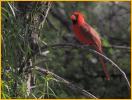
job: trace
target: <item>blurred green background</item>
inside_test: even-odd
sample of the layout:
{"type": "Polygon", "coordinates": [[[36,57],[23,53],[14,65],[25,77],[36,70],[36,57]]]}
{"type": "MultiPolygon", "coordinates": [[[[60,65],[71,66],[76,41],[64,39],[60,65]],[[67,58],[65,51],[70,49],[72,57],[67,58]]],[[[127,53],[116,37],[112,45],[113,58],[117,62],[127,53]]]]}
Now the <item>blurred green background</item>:
{"type": "Polygon", "coordinates": [[[116,98],[120,99],[126,98],[130,98],[130,91],[125,80],[119,71],[108,62],[106,60],[107,67],[111,77],[110,81],[106,81],[104,73],[102,69],[102,66],[98,60],[98,56],[87,51],[83,49],[78,49],[66,47],[47,48],[46,50],[40,50],[45,44],[50,45],[64,43],[71,43],[75,44],[80,45],[80,44],[76,39],[71,28],[71,22],[70,17],[73,11],[79,11],[83,13],[87,22],[100,34],[102,41],[104,54],[112,60],[126,73],[127,77],[130,82],[130,2],[2,2],[2,67],[2,98],[88,98],[83,95],[77,91],[72,90],[66,86],[63,82],[58,81],[51,75],[44,75],[34,69],[32,71],[30,67],[34,68],[36,66],[46,69],[56,74],[74,84],[88,91],[93,94],[98,98],[116,98]],[[23,69],[20,75],[19,71],[21,68],[23,63],[28,57],[28,56],[33,54],[35,50],[41,52],[31,58],[30,64],[25,64],[23,69]],[[30,74],[32,76],[30,81],[29,77],[30,74]]]}

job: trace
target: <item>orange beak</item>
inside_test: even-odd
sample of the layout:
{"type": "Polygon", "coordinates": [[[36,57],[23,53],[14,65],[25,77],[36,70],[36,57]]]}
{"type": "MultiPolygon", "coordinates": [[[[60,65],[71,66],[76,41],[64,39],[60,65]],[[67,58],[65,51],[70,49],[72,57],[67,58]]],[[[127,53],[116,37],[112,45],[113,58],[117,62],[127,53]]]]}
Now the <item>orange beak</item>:
{"type": "Polygon", "coordinates": [[[71,20],[75,21],[73,20],[77,20],[76,19],[75,15],[71,15],[70,19],[71,17],[71,20]]]}

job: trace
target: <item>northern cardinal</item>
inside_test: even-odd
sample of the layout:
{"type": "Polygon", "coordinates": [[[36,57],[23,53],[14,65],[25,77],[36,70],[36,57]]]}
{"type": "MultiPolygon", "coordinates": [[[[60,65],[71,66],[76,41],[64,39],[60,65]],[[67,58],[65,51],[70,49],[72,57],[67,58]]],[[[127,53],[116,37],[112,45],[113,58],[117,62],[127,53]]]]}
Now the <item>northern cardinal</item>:
{"type": "MultiPolygon", "coordinates": [[[[72,22],[72,29],[74,33],[76,38],[82,43],[84,44],[93,46],[98,52],[102,54],[103,53],[102,50],[102,45],[100,37],[96,31],[85,21],[84,16],[81,12],[76,11],[74,12],[73,13],[70,18],[72,22]]],[[[106,66],[104,62],[102,57],[100,56],[99,55],[99,59],[103,67],[104,72],[106,76],[106,79],[109,80],[110,80],[110,77],[106,68],[106,66]]]]}

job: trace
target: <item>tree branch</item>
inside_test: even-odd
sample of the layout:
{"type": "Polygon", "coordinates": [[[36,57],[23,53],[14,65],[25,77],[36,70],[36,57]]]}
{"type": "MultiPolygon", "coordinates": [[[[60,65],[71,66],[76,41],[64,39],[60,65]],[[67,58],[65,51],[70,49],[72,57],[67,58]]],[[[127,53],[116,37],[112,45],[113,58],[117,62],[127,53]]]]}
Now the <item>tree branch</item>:
{"type": "Polygon", "coordinates": [[[89,49],[90,51],[97,54],[101,56],[106,60],[109,61],[113,66],[114,64],[114,68],[115,66],[121,73],[125,79],[129,87],[130,88],[131,88],[130,84],[124,71],[115,63],[110,59],[104,55],[100,53],[95,50],[89,49]]]}
{"type": "MultiPolygon", "coordinates": [[[[95,50],[88,48],[90,46],[84,45],[79,45],[70,43],[66,44],[65,42],[65,44],[61,43],[62,44],[57,44],[49,45],[41,47],[41,51],[42,51],[49,48],[63,47],[63,48],[67,47],[65,48],[69,47],[76,48],[76,49],[81,48],[82,49],[86,49],[90,52],[95,54],[99,56],[102,56],[106,61],[110,62],[113,66],[114,67],[121,72],[121,73],[125,79],[129,88],[131,88],[130,85],[129,81],[128,80],[124,71],[115,63],[109,58],[104,55],[100,53],[95,50]]],[[[25,60],[27,61],[22,64],[24,65],[27,63],[28,59],[29,59],[35,55],[39,53],[39,51],[35,51],[37,52],[34,52],[34,54],[29,56],[27,60],[25,60]]]]}
{"type": "MultiPolygon", "coordinates": [[[[43,28],[43,26],[45,22],[48,15],[49,11],[51,8],[52,3],[50,2],[48,2],[48,7],[45,14],[44,18],[40,26],[43,28]]],[[[39,27],[39,29],[40,29],[40,28],[39,27]]]]}
{"type": "MultiPolygon", "coordinates": [[[[69,44],[54,44],[56,45],[52,45],[48,47],[63,47],[67,46],[65,47],[70,46],[76,48],[78,48],[89,49],[87,50],[93,53],[101,56],[107,61],[111,63],[115,68],[119,70],[125,79],[127,83],[127,86],[128,84],[129,88],[131,88],[130,85],[130,84],[128,80],[124,71],[115,63],[110,59],[104,55],[100,53],[95,50],[89,48],[85,48],[89,46],[83,45],[69,44]]],[[[43,47],[42,49],[44,49],[43,47]]]]}
{"type": "Polygon", "coordinates": [[[46,75],[50,74],[51,75],[60,82],[64,83],[64,84],[75,92],[78,92],[85,96],[90,98],[94,98],[95,99],[96,98],[97,99],[94,95],[87,91],[83,89],[82,88],[75,85],[61,77],[56,74],[52,72],[50,72],[50,71],[40,67],[35,66],[35,69],[40,72],[46,75]]]}

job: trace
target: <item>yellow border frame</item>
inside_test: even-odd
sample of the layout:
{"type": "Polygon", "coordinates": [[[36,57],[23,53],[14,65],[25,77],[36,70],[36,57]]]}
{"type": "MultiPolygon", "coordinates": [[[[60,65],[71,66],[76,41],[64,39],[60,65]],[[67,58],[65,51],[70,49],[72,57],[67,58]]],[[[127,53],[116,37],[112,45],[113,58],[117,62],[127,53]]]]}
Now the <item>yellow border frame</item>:
{"type": "MultiPolygon", "coordinates": [[[[130,2],[131,3],[131,7],[130,12],[131,12],[130,16],[131,20],[130,18],[131,23],[130,21],[131,25],[130,23],[131,27],[131,34],[130,32],[131,36],[131,51],[132,53],[132,0],[74,0],[70,1],[72,0],[1,0],[0,3],[0,7],[1,8],[1,3],[1,2],[6,1],[65,1],[63,2],[71,1],[69,2],[76,1],[89,1],[102,2],[117,1],[122,2],[120,1],[125,2],[130,2]]],[[[2,84],[1,75],[1,68],[2,70],[1,66],[2,68],[1,63],[1,55],[2,57],[1,53],[0,54],[0,100],[1,98],[1,92],[2,94],[1,87],[1,82],[2,84]]],[[[0,34],[0,52],[1,52],[1,38],[2,36],[1,35],[3,34],[0,34]]],[[[62,99],[65,100],[81,100],[79,99],[62,99]]],[[[128,100],[132,99],[132,92],[131,93],[131,98],[129,99],[122,99],[124,100],[128,100]]],[[[0,16],[0,27],[2,23],[1,22],[2,17],[0,16]]],[[[131,60],[130,59],[131,63],[131,66],[132,67],[132,55],[131,53],[131,60]]],[[[131,72],[131,79],[130,84],[131,86],[132,78],[132,74],[131,72]]],[[[39,100],[50,100],[48,99],[36,99],[39,100]]],[[[80,99],[83,100],[94,100],[92,99],[80,99]]],[[[113,100],[111,99],[99,99],[102,100],[113,100]]],[[[19,100],[17,99],[7,99],[10,100],[19,100]]],[[[0,28],[0,32],[2,33],[1,26],[0,28]]],[[[0,8],[0,12],[1,15],[1,9],[0,8]]],[[[21,100],[25,100],[23,99],[18,99],[21,100]]],[[[30,100],[34,100],[32,99],[27,99],[30,100]]],[[[56,99],[59,100],[63,100],[61,99],[56,99]]],[[[122,100],[120,99],[115,99],[118,100],[122,100]]],[[[131,70],[132,73],[132,68],[131,70]]],[[[1,99],[4,100],[6,99],[1,99]]],[[[132,89],[130,90],[132,91],[132,89]]],[[[53,100],[52,98],[51,100],[53,100]]]]}
{"type": "MultiPolygon", "coordinates": [[[[1,89],[1,82],[2,84],[1,79],[2,81],[1,76],[1,55],[2,57],[1,52],[1,33],[0,36],[0,99],[1,97],[1,92],[2,94],[1,89]]],[[[0,17],[0,31],[2,34],[1,27],[1,14],[0,17]]],[[[1,13],[1,1],[0,3],[0,15],[1,13]]]]}
{"type": "Polygon", "coordinates": [[[3,1],[64,1],[64,2],[68,1],[72,2],[73,1],[91,1],[102,2],[115,1],[121,1],[125,2],[128,1],[132,1],[130,0],[0,0],[3,1]]]}

